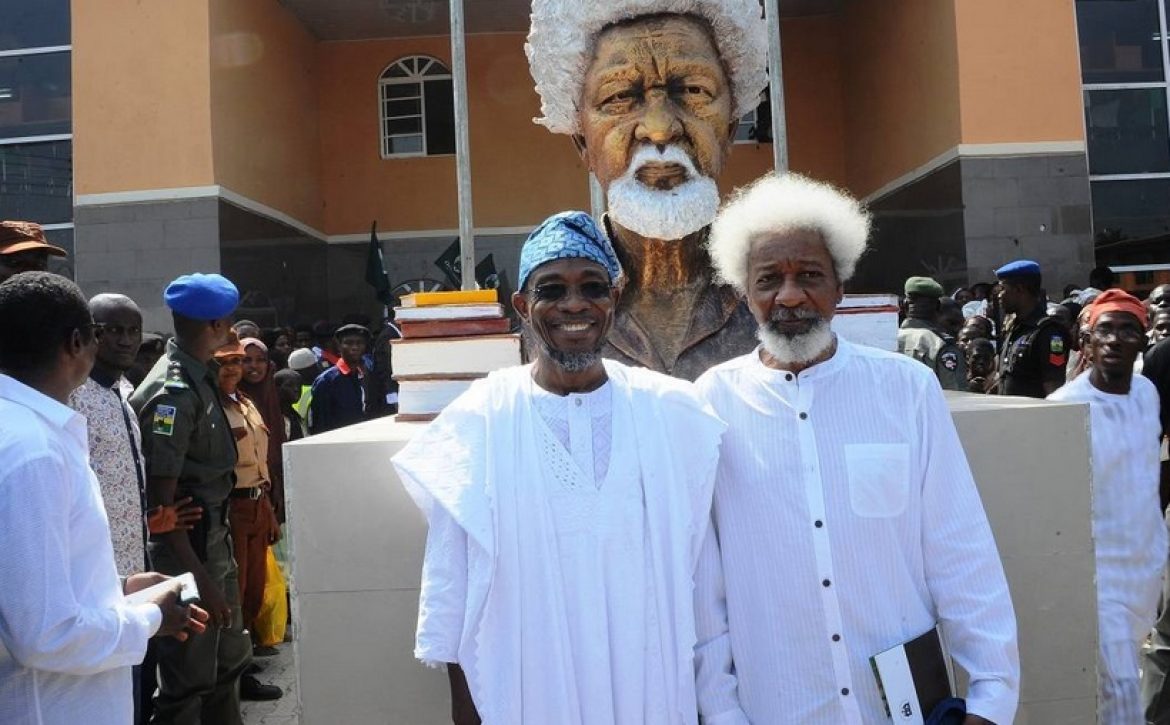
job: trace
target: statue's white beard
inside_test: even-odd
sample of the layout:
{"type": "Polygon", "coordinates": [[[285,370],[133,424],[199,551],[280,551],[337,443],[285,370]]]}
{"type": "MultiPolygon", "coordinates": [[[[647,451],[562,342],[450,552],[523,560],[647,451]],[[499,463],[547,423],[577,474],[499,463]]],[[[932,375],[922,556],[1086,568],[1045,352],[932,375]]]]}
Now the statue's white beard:
{"type": "Polygon", "coordinates": [[[813,361],[829,350],[833,343],[833,335],[829,320],[819,319],[808,332],[797,335],[786,335],[778,332],[767,325],[760,326],[757,331],[757,336],[765,350],[781,364],[801,364],[813,361]]]}
{"type": "Polygon", "coordinates": [[[660,153],[655,146],[642,146],[636,151],[623,175],[610,183],[606,194],[610,216],[621,226],[645,237],[666,240],[678,240],[702,229],[714,220],[720,201],[718,189],[713,179],[703,175],[698,171],[687,153],[677,146],[668,146],[660,153]],[[677,163],[686,169],[688,177],[685,182],[670,190],[661,190],[644,185],[634,177],[640,167],[651,161],[677,163]]]}

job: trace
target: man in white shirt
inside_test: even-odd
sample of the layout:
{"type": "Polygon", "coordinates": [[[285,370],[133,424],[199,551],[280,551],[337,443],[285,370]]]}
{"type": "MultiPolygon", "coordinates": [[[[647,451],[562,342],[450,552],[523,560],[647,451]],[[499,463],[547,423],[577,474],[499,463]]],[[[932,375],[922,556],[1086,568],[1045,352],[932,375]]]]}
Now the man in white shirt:
{"type": "Polygon", "coordinates": [[[1168,549],[1166,525],[1160,513],[1159,494],[1161,424],[1159,417],[1159,398],[1152,381],[1134,373],[1134,361],[1144,349],[1147,312],[1141,301],[1119,289],[1110,289],[1098,295],[1087,309],[1086,323],[1090,331],[1086,354],[1092,366],[1049,396],[1048,400],[1089,403],[1093,483],[1093,523],[1099,627],[1098,692],[1098,722],[1107,725],[1122,725],[1145,722],[1139,680],[1139,655],[1142,643],[1154,623],[1168,549]]]}
{"type": "Polygon", "coordinates": [[[600,358],[601,347],[614,319],[620,266],[607,239],[587,213],[567,212],[550,218],[533,232],[521,251],[519,290],[511,300],[533,342],[534,363],[499,371],[476,383],[393,459],[403,482],[429,520],[415,655],[426,664],[448,667],[455,722],[494,725],[670,725],[697,722],[693,667],[694,627],[692,575],[705,530],[722,425],[700,401],[691,384],[600,358]]]}
{"type": "Polygon", "coordinates": [[[971,675],[965,723],[1012,723],[1017,705],[1019,672],[1014,612],[992,534],[936,377],[927,368],[905,356],[851,344],[833,334],[829,325],[868,238],[869,220],[856,201],[829,186],[794,175],[767,175],[736,195],[720,213],[712,229],[711,254],[720,275],[745,295],[762,344],[756,351],[713,368],[697,381],[702,394],[728,426],[721,450],[709,532],[696,575],[698,697],[703,723],[770,725],[889,722],[868,658],[931,631],[939,623],[954,659],[971,675]]]}
{"type": "Polygon", "coordinates": [[[0,600],[0,723],[12,724],[84,722],[124,725],[134,718],[130,667],[142,661],[149,637],[169,634],[185,640],[189,632],[201,632],[207,616],[200,608],[179,606],[174,589],[156,596],[147,604],[127,605],[122,596],[167,579],[160,574],[135,574],[120,584],[107,519],[97,479],[89,467],[85,418],[65,405],[70,393],[84,382],[94,361],[98,332],[78,288],[66,278],[40,271],[14,275],[0,286],[0,461],[0,600]]]}

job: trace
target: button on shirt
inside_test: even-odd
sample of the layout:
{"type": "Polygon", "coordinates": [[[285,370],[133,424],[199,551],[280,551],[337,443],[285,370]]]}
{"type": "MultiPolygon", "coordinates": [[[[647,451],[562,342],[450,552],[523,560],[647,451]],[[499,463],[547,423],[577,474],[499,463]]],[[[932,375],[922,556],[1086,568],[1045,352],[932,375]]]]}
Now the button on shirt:
{"type": "Polygon", "coordinates": [[[1018,661],[1014,613],[994,541],[942,393],[930,369],[907,357],[839,342],[834,356],[798,374],[765,367],[755,352],[714,368],[697,381],[701,391],[729,428],[723,439],[709,535],[696,573],[698,644],[696,651],[698,698],[705,724],[873,723],[889,722],[868,658],[942,624],[953,656],[972,676],[968,710],[998,723],[1011,723],[1018,700],[1018,661]]]}
{"type": "Polygon", "coordinates": [[[85,418],[71,409],[8,376],[0,375],[0,510],[0,674],[0,723],[7,725],[30,723],[130,723],[133,716],[131,666],[142,662],[148,640],[161,626],[161,611],[153,604],[128,606],[124,602],[115,564],[111,537],[97,479],[87,464],[88,450],[85,418]]]}

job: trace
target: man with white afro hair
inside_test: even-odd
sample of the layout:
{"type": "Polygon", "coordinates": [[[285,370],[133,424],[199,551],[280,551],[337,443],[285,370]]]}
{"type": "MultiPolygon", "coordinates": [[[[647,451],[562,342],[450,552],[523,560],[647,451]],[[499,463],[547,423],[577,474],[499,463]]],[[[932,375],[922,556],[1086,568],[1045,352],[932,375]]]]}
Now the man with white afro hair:
{"type": "Polygon", "coordinates": [[[767,83],[767,29],[758,0],[533,0],[530,32],[526,49],[544,117],[535,120],[553,132],[568,134],[605,193],[609,211],[602,223],[623,266],[621,301],[603,355],[624,362],[692,380],[710,366],[754,347],[754,324],[732,288],[714,283],[704,241],[720,202],[716,180],[727,159],[739,118],[755,108],[767,83]]]}
{"type": "MultiPolygon", "coordinates": [[[[1014,612],[991,530],[937,378],[928,367],[904,355],[848,343],[831,332],[831,320],[864,247],[870,222],[855,200],[827,185],[790,175],[768,176],[737,194],[720,213],[711,233],[711,253],[721,275],[744,293],[762,344],[754,351],[712,368],[696,381],[701,393],[728,426],[721,447],[709,530],[696,572],[697,694],[703,723],[772,725],[889,723],[869,658],[940,627],[953,657],[971,677],[965,703],[949,702],[969,725],[1013,722],[1018,701],[1019,667],[1014,612]]],[[[914,702],[900,705],[898,719],[936,722],[914,702]]]]}
{"type": "Polygon", "coordinates": [[[712,226],[709,243],[712,260],[721,279],[744,293],[747,289],[747,261],[751,240],[760,235],[802,229],[816,230],[820,233],[832,259],[837,277],[843,284],[852,277],[858,261],[866,250],[870,228],[870,217],[857,201],[830,185],[794,173],[766,175],[736,192],[723,208],[712,226]]]}

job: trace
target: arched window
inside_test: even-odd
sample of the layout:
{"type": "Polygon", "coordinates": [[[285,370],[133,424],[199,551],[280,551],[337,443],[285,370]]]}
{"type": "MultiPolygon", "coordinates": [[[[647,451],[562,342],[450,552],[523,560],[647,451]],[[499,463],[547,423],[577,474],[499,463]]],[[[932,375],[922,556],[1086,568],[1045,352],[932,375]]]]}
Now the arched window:
{"type": "Polygon", "coordinates": [[[379,87],[381,125],[381,158],[411,157],[450,154],[455,153],[455,140],[452,78],[449,69],[436,59],[423,56],[410,56],[391,63],[380,76],[379,87]]]}

